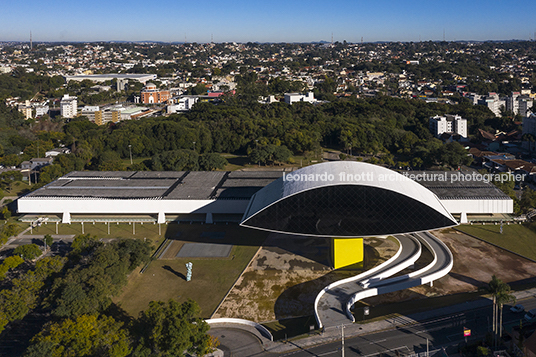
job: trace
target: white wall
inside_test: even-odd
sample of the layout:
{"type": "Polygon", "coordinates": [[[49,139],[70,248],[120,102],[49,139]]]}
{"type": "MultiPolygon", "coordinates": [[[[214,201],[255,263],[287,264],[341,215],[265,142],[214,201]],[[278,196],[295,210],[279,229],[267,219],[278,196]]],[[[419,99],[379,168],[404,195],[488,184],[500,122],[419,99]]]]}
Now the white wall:
{"type": "Polygon", "coordinates": [[[503,213],[513,213],[513,200],[509,199],[452,199],[448,200],[444,199],[440,199],[440,201],[447,210],[452,214],[459,214],[463,212],[470,214],[480,214],[503,213]]]}
{"type": "Polygon", "coordinates": [[[210,213],[243,214],[250,200],[149,200],[93,199],[73,199],[57,198],[51,199],[30,197],[28,198],[22,198],[17,201],[19,213],[28,214],[61,214],[65,212],[72,214],[155,214],[161,212],[169,214],[210,213]]]}

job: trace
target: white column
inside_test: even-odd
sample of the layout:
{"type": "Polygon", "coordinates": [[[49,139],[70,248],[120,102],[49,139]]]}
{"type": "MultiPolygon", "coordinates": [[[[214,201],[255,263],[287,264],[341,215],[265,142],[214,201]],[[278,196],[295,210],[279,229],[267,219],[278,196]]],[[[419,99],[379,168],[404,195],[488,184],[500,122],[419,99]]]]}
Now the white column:
{"type": "Polygon", "coordinates": [[[69,212],[64,212],[62,218],[62,223],[66,224],[70,224],[71,222],[71,217],[69,212]]]}

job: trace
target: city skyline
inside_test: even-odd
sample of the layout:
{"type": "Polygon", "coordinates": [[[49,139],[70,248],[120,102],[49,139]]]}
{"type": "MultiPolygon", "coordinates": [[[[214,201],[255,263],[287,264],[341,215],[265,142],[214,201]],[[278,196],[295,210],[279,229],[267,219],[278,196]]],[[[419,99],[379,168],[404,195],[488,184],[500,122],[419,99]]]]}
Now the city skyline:
{"type": "Polygon", "coordinates": [[[457,0],[446,3],[432,2],[420,2],[406,3],[395,0],[384,0],[373,2],[342,0],[328,4],[317,0],[285,2],[278,0],[268,3],[241,0],[231,3],[218,3],[204,4],[189,2],[164,0],[156,6],[150,6],[139,0],[128,2],[95,0],[89,7],[82,3],[57,0],[45,3],[29,0],[23,3],[6,3],[0,15],[0,41],[29,41],[31,31],[34,42],[154,41],[167,42],[289,42],[346,41],[351,43],[385,41],[438,41],[533,40],[536,33],[536,27],[530,19],[536,11],[536,2],[524,0],[511,3],[497,0],[487,1],[464,2],[457,0]]]}

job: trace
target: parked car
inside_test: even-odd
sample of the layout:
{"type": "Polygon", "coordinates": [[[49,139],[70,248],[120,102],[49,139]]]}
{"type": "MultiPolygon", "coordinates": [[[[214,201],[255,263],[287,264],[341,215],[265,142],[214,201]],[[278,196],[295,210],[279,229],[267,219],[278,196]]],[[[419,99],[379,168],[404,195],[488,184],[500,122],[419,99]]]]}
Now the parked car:
{"type": "Polygon", "coordinates": [[[511,311],[515,313],[523,312],[524,310],[524,309],[523,305],[519,304],[516,305],[511,307],[510,310],[511,311]]]}
{"type": "Polygon", "coordinates": [[[536,309],[533,309],[529,311],[524,315],[524,319],[527,321],[532,321],[536,319],[536,309]]]}

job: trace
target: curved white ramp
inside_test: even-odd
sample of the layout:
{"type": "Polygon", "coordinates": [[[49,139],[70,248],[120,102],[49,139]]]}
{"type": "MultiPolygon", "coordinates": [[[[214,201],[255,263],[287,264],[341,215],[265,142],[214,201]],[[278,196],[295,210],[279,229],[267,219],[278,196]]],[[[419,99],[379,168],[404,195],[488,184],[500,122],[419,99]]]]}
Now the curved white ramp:
{"type": "Polygon", "coordinates": [[[408,235],[398,235],[394,237],[399,241],[400,246],[396,254],[391,258],[385,262],[365,272],[355,276],[332,283],[322,290],[316,297],[314,306],[315,310],[315,317],[320,328],[327,326],[335,326],[350,322],[349,317],[346,312],[347,303],[356,292],[363,290],[363,287],[391,276],[415,263],[415,261],[421,256],[422,249],[418,239],[408,235]]]}
{"type": "MultiPolygon", "coordinates": [[[[395,278],[385,279],[385,273],[382,279],[377,279],[373,276],[363,279],[361,274],[353,278],[352,282],[339,281],[327,287],[320,293],[315,302],[315,313],[319,327],[331,327],[356,321],[349,310],[357,301],[369,297],[405,289],[432,282],[446,275],[452,269],[453,263],[452,254],[446,245],[429,232],[412,234],[413,236],[430,250],[434,257],[433,261],[422,269],[395,278]],[[331,303],[329,307],[321,305],[322,302],[331,303]],[[331,296],[337,298],[323,299],[324,296],[331,296]],[[357,284],[358,280],[363,284],[357,284]],[[340,305],[344,301],[344,307],[340,305]],[[349,290],[354,290],[350,294],[349,290]],[[325,312],[329,310],[334,312],[325,312]]],[[[404,269],[414,263],[420,255],[420,245],[419,254],[409,265],[407,261],[398,261],[397,265],[391,266],[391,275],[404,269]]],[[[405,249],[401,237],[397,237],[401,243],[401,250],[405,249]]],[[[412,238],[409,234],[403,237],[412,238]]]]}

